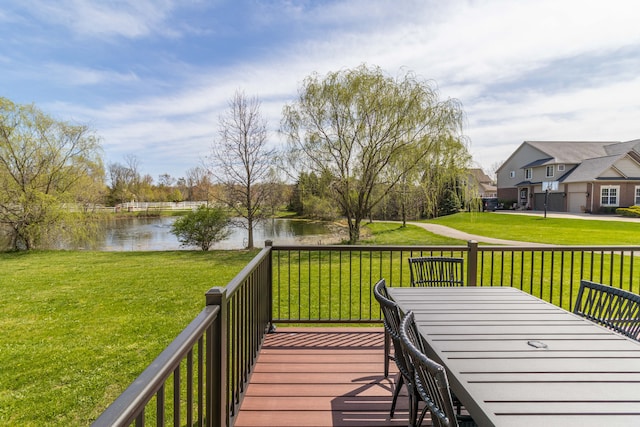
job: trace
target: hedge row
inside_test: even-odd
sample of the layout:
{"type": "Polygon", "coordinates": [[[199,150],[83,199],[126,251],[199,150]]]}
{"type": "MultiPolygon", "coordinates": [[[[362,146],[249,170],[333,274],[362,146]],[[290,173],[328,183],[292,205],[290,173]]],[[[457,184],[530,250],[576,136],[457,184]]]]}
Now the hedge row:
{"type": "Polygon", "coordinates": [[[616,209],[616,213],[627,217],[640,217],[640,206],[636,205],[633,206],[625,208],[618,208],[616,209]]]}

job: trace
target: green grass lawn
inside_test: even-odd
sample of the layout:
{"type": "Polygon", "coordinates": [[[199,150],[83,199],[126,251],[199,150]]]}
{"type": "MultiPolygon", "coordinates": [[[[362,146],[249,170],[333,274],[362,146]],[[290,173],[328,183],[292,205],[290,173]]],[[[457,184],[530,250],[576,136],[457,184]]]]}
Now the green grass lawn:
{"type": "Polygon", "coordinates": [[[636,222],[608,221],[558,218],[513,214],[505,214],[486,212],[464,212],[427,221],[451,227],[469,233],[495,238],[542,243],[568,245],[640,245],[640,220],[636,222]]]}
{"type": "Polygon", "coordinates": [[[448,238],[431,233],[420,227],[409,224],[404,228],[401,223],[395,222],[375,222],[364,224],[371,234],[365,238],[361,240],[361,244],[386,245],[466,245],[466,241],[448,238]]]}
{"type": "Polygon", "coordinates": [[[197,252],[191,251],[149,252],[52,252],[0,253],[2,299],[0,303],[0,425],[41,426],[55,426],[88,425],[119,395],[204,307],[206,290],[215,286],[225,286],[258,252],[234,251],[197,252]]]}
{"type": "MultiPolygon", "coordinates": [[[[255,255],[258,251],[224,251],[112,252],[45,251],[26,253],[0,253],[2,299],[0,306],[0,425],[41,426],[88,425],[121,393],[203,308],[205,292],[212,287],[226,285],[255,255]]],[[[472,233],[507,239],[570,244],[638,244],[640,240],[640,224],[632,223],[557,219],[510,215],[464,213],[441,218],[433,221],[472,233]]],[[[412,225],[401,227],[399,223],[375,223],[367,225],[372,235],[361,243],[370,244],[463,245],[467,242],[444,238],[412,225]]]]}

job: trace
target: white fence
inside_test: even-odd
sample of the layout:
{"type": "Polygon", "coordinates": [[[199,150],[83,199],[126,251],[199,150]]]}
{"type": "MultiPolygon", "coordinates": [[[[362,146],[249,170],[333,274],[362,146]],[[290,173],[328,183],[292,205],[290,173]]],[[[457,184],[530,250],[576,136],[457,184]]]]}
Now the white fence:
{"type": "Polygon", "coordinates": [[[128,211],[130,212],[135,211],[158,210],[192,210],[197,208],[202,205],[207,205],[208,201],[187,201],[183,202],[129,202],[116,205],[115,210],[117,212],[128,211]]]}
{"type": "Polygon", "coordinates": [[[85,205],[70,203],[63,204],[63,207],[72,212],[112,212],[116,213],[121,212],[128,212],[154,210],[193,210],[203,205],[212,204],[211,202],[203,201],[187,201],[183,202],[128,202],[119,204],[114,207],[99,205],[85,205]]]}

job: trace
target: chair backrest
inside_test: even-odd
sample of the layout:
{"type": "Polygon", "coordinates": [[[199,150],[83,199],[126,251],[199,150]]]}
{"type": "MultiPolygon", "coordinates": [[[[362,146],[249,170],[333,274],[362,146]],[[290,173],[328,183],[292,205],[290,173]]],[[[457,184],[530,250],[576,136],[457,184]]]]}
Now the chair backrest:
{"type": "Polygon", "coordinates": [[[415,387],[431,413],[433,426],[440,427],[447,427],[458,426],[445,369],[443,366],[428,358],[420,348],[421,340],[415,324],[413,312],[409,311],[402,320],[400,330],[401,340],[406,356],[411,362],[414,368],[415,387]]]}
{"type": "Polygon", "coordinates": [[[594,322],[609,328],[626,336],[640,341],[640,296],[631,292],[598,283],[585,280],[582,280],[573,312],[594,322]]]}
{"type": "Polygon", "coordinates": [[[411,286],[464,286],[463,265],[463,258],[451,257],[414,257],[408,259],[410,268],[411,286]]]}
{"type": "Polygon", "coordinates": [[[385,279],[380,279],[374,286],[374,297],[379,302],[383,316],[383,324],[391,339],[394,350],[394,358],[397,366],[403,376],[412,384],[413,379],[413,368],[406,364],[406,360],[400,340],[400,325],[402,316],[399,308],[395,302],[391,300],[387,292],[385,279]]]}

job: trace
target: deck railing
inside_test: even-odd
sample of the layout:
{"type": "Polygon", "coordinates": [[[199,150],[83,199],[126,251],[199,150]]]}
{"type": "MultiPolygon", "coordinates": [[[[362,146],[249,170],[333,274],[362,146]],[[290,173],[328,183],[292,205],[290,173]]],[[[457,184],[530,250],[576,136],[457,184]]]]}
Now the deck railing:
{"type": "Polygon", "coordinates": [[[382,277],[392,286],[410,286],[410,278],[408,258],[422,255],[462,257],[465,261],[465,285],[470,286],[505,286],[516,287],[568,310],[572,308],[582,278],[640,293],[640,257],[640,247],[606,246],[543,246],[529,247],[481,246],[471,241],[465,246],[273,246],[273,269],[274,323],[369,323],[380,319],[379,309],[372,295],[371,286],[382,277]]]}
{"type": "Polygon", "coordinates": [[[184,416],[186,425],[204,425],[204,420],[212,417],[213,411],[211,397],[215,387],[212,366],[214,357],[219,353],[213,343],[219,336],[216,325],[220,323],[219,306],[206,306],[203,310],[187,327],[154,361],[102,414],[92,425],[97,427],[118,426],[128,426],[135,422],[136,427],[148,424],[164,425],[166,418],[174,419],[174,425],[179,424],[184,416]],[[145,411],[150,404],[155,406],[155,412],[145,411]],[[167,394],[171,394],[170,400],[173,404],[167,405],[167,394]],[[186,370],[186,381],[181,380],[186,370]]]}
{"type": "Polygon", "coordinates": [[[206,308],[95,422],[93,426],[165,425],[166,419],[173,419],[173,425],[232,426],[236,417],[264,337],[276,324],[315,323],[380,323],[380,310],[372,295],[372,285],[384,277],[391,286],[409,286],[410,277],[407,257],[428,255],[464,257],[467,286],[505,286],[516,287],[568,310],[572,309],[581,278],[640,293],[640,246],[590,246],[586,247],[550,246],[525,247],[483,246],[471,241],[465,246],[273,246],[268,241],[265,247],[225,288],[213,288],[206,292],[206,308]]]}
{"type": "Polygon", "coordinates": [[[91,426],[97,427],[158,425],[191,426],[231,426],[238,412],[240,403],[257,357],[264,336],[271,327],[271,248],[264,248],[225,288],[212,288],[206,294],[206,307],[187,327],[105,411],[91,426]]]}
{"type": "Polygon", "coordinates": [[[484,247],[480,246],[476,257],[471,253],[477,263],[476,285],[481,286],[504,286],[515,287],[569,311],[573,308],[582,279],[598,282],[640,294],[640,246],[561,246],[535,247],[484,247]]]}
{"type": "Polygon", "coordinates": [[[362,246],[340,245],[314,246],[287,246],[279,245],[273,247],[272,261],[273,267],[273,296],[274,302],[273,323],[371,323],[380,321],[380,310],[372,295],[372,287],[380,278],[384,278],[393,286],[403,286],[409,283],[408,257],[427,255],[466,257],[469,249],[465,246],[440,246],[436,247],[402,246],[362,246]]]}

